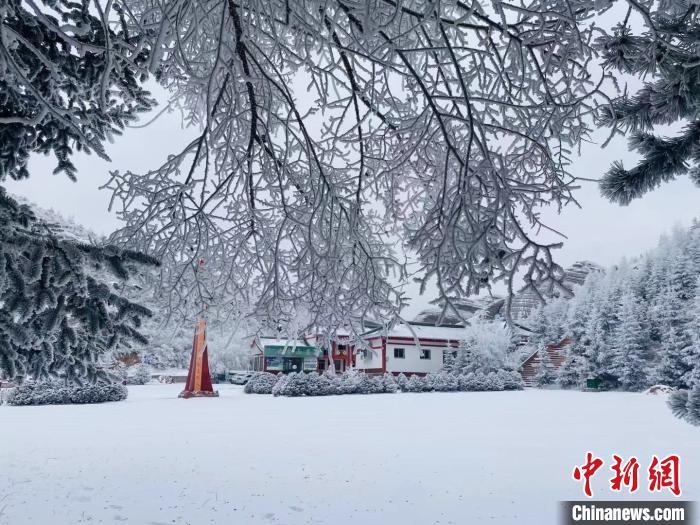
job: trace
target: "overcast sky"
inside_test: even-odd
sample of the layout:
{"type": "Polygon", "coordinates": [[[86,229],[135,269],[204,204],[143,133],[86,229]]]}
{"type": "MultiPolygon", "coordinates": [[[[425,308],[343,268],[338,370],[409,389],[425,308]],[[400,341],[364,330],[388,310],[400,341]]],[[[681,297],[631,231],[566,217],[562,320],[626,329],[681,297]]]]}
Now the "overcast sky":
{"type": "MultiPolygon", "coordinates": [[[[617,263],[623,256],[634,257],[653,247],[663,233],[669,232],[674,225],[687,226],[698,214],[698,201],[700,190],[686,178],[682,177],[626,207],[611,204],[600,197],[597,184],[586,182],[576,194],[582,208],[569,207],[559,216],[555,210],[544,211],[548,224],[567,235],[564,248],[557,254],[559,263],[566,266],[578,260],[589,260],[605,266],[617,263]]],[[[21,181],[7,181],[6,186],[11,193],[24,196],[43,208],[52,208],[99,233],[105,234],[117,229],[119,222],[113,213],[108,212],[110,192],[97,189],[108,180],[110,169],[141,171],[157,167],[171,153],[182,147],[193,138],[196,130],[182,128],[179,113],[165,114],[147,128],[131,129],[106,148],[113,161],[109,163],[94,156],[79,154],[73,157],[78,170],[78,182],[74,183],[63,175],[54,176],[55,158],[36,155],[30,162],[31,179],[21,181]]],[[[622,160],[631,167],[636,157],[628,152],[625,138],[617,138],[604,150],[597,144],[584,145],[581,156],[575,159],[572,172],[580,177],[599,178],[614,160],[622,160]]],[[[425,297],[415,299],[404,315],[409,319],[423,308],[433,297],[430,293],[425,297]]],[[[410,294],[417,295],[417,287],[411,286],[408,290],[410,294]]]]}

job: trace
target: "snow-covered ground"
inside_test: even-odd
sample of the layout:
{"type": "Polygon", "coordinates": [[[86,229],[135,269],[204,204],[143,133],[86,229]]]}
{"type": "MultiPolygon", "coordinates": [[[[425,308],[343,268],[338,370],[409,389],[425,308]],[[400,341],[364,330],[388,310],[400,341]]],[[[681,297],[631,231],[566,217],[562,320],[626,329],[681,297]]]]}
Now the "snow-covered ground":
{"type": "Polygon", "coordinates": [[[660,397],[638,394],[543,391],[345,396],[318,398],[276,398],[243,394],[240,387],[220,385],[220,399],[176,399],[181,384],[131,387],[128,401],[94,406],[0,407],[0,524],[132,523],[142,525],[189,524],[383,524],[555,523],[559,500],[583,499],[580,485],[573,481],[570,473],[590,449],[607,462],[594,481],[596,499],[616,499],[608,488],[610,453],[640,458],[642,487],[635,499],[651,499],[646,490],[646,468],[651,455],[681,454],[683,468],[681,476],[684,500],[700,500],[700,429],[674,419],[660,397]]]}

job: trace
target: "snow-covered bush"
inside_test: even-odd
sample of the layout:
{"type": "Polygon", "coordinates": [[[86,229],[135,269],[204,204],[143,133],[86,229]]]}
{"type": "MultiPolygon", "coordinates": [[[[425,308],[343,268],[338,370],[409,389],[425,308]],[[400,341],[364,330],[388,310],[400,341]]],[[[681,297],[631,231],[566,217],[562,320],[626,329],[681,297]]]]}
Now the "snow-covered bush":
{"type": "Polygon", "coordinates": [[[485,391],[489,390],[489,383],[488,376],[481,372],[473,372],[459,377],[459,385],[461,391],[485,391]]]}
{"type": "Polygon", "coordinates": [[[398,386],[396,381],[393,375],[389,373],[385,373],[382,378],[383,388],[384,393],[394,393],[398,391],[398,386]]]}
{"type": "Polygon", "coordinates": [[[459,390],[459,381],[456,375],[444,371],[437,373],[428,375],[431,386],[433,390],[441,392],[455,391],[459,390]]]}
{"type": "Polygon", "coordinates": [[[275,384],[272,389],[271,394],[274,396],[284,395],[283,393],[287,383],[289,379],[289,375],[283,374],[278,376],[278,378],[275,384]]]}
{"type": "Polygon", "coordinates": [[[279,378],[274,374],[266,372],[259,372],[252,375],[246,384],[244,388],[245,393],[252,394],[271,394],[273,389],[279,378]]]}
{"type": "Polygon", "coordinates": [[[351,369],[340,375],[327,371],[320,375],[315,372],[307,373],[292,373],[276,377],[271,374],[257,374],[250,379],[244,390],[248,393],[271,393],[276,396],[321,396],[341,394],[358,394],[393,393],[397,391],[397,387],[393,377],[389,373],[382,376],[371,376],[361,371],[351,369]],[[258,386],[261,382],[263,386],[258,386]]]}
{"type": "Polygon", "coordinates": [[[499,375],[502,382],[503,390],[520,390],[524,388],[524,384],[520,373],[514,370],[507,370],[503,369],[496,372],[499,375]]]}
{"type": "Polygon", "coordinates": [[[111,401],[120,401],[126,399],[128,391],[123,385],[112,383],[98,383],[83,385],[68,385],[55,381],[41,382],[27,383],[13,389],[6,400],[7,404],[18,406],[56,404],[82,404],[99,403],[111,401]]]}
{"type": "Polygon", "coordinates": [[[323,374],[320,375],[318,385],[318,395],[335,395],[340,393],[340,377],[330,370],[326,370],[323,374]]]}
{"type": "Polygon", "coordinates": [[[303,372],[292,372],[282,378],[278,381],[273,389],[273,394],[294,397],[307,395],[308,389],[308,380],[307,375],[303,372]]]}
{"type": "Polygon", "coordinates": [[[426,381],[423,377],[414,374],[409,377],[404,391],[409,392],[424,392],[428,390],[428,385],[426,381]]]}
{"type": "Polygon", "coordinates": [[[500,391],[504,390],[505,383],[502,377],[496,372],[491,372],[486,375],[486,390],[491,391],[500,391]]]}
{"type": "Polygon", "coordinates": [[[148,383],[151,378],[150,367],[145,364],[140,364],[135,367],[133,375],[127,375],[126,382],[130,385],[144,385],[148,383]]]}
{"type": "Polygon", "coordinates": [[[360,389],[362,388],[363,377],[367,374],[361,373],[354,369],[351,369],[344,372],[340,377],[340,381],[338,389],[338,393],[343,394],[351,394],[360,393],[360,389]]]}
{"type": "Polygon", "coordinates": [[[401,391],[407,391],[407,387],[408,379],[406,375],[400,372],[396,378],[396,382],[398,387],[401,391]]]}

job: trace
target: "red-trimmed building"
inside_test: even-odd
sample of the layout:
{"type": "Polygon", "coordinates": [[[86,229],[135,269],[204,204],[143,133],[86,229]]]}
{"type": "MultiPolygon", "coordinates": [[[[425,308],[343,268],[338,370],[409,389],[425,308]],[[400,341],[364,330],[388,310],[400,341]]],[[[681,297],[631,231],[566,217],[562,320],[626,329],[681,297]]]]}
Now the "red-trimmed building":
{"type": "Polygon", "coordinates": [[[402,323],[387,331],[378,329],[363,335],[364,347],[357,347],[355,354],[355,368],[375,375],[386,373],[412,375],[424,375],[431,372],[438,372],[442,369],[446,352],[455,352],[464,336],[464,327],[459,325],[437,326],[420,323],[402,323]]]}
{"type": "Polygon", "coordinates": [[[446,352],[455,352],[464,334],[464,326],[453,325],[437,327],[426,323],[401,323],[389,330],[377,329],[367,332],[361,336],[361,343],[352,340],[348,333],[337,333],[330,341],[316,334],[297,340],[268,337],[256,337],[252,344],[251,369],[272,372],[316,371],[322,373],[332,365],[337,373],[341,373],[352,367],[370,374],[382,374],[388,372],[394,374],[421,375],[442,370],[446,352]]]}
{"type": "Polygon", "coordinates": [[[315,371],[322,373],[330,367],[332,362],[336,372],[341,373],[354,366],[355,358],[349,335],[336,335],[334,340],[328,342],[315,335],[296,340],[290,339],[267,337],[257,337],[252,341],[251,370],[264,371],[275,373],[282,372],[286,373],[298,371],[310,372],[315,371]]]}

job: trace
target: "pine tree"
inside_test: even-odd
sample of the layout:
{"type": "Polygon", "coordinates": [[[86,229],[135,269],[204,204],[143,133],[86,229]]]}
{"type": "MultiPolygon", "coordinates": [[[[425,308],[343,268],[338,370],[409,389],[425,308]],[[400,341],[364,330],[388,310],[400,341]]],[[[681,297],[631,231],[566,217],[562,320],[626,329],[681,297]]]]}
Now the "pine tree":
{"type": "Polygon", "coordinates": [[[97,274],[107,270],[116,280],[124,280],[141,265],[155,265],[158,261],[138,252],[122,251],[112,246],[88,245],[60,238],[25,205],[20,205],[0,187],[0,319],[0,375],[19,381],[29,377],[37,379],[60,375],[72,381],[106,379],[108,375],[100,364],[100,357],[112,350],[145,340],[138,330],[142,318],[152,315],[149,310],[117,294],[111,283],[98,280],[97,274]]]}
{"type": "Polygon", "coordinates": [[[643,13],[644,31],[635,35],[628,20],[616,27],[613,34],[599,38],[597,43],[602,54],[604,68],[649,79],[634,96],[625,95],[613,103],[612,110],[604,112],[602,122],[630,131],[629,148],[641,154],[642,160],[632,169],[625,169],[621,163],[616,162],[601,181],[601,192],[610,200],[624,205],[680,175],[688,174],[695,182],[700,183],[700,122],[697,111],[700,106],[700,64],[696,58],[700,40],[700,25],[698,21],[698,7],[695,2],[675,1],[663,1],[638,5],[643,13]],[[688,122],[678,137],[664,138],[653,134],[654,127],[680,122],[688,122]]]}
{"type": "Polygon", "coordinates": [[[552,384],[556,381],[557,376],[548,351],[547,350],[545,345],[541,345],[538,350],[538,371],[535,377],[535,383],[539,386],[544,386],[552,384]]]}
{"type": "Polygon", "coordinates": [[[648,386],[649,378],[648,336],[641,320],[641,309],[636,296],[628,288],[622,295],[619,310],[619,322],[615,330],[613,342],[614,346],[613,370],[623,388],[630,390],[640,390],[648,386]]]}
{"type": "Polygon", "coordinates": [[[569,348],[565,359],[558,373],[556,383],[563,388],[579,388],[583,386],[588,375],[589,366],[587,360],[584,355],[585,347],[581,342],[575,341],[569,348]]]}
{"type": "Polygon", "coordinates": [[[666,330],[659,349],[660,357],[656,367],[655,376],[655,382],[675,387],[683,388],[687,388],[686,376],[692,369],[689,363],[689,356],[692,349],[692,342],[684,326],[672,326],[666,330]]]}
{"type": "Polygon", "coordinates": [[[54,153],[58,161],[55,172],[65,172],[70,178],[75,179],[75,168],[70,159],[73,150],[93,152],[106,159],[103,143],[116,135],[141,112],[149,110],[156,103],[140,85],[139,69],[144,76],[148,50],[139,44],[128,30],[124,12],[118,7],[100,17],[88,2],[38,0],[33,10],[28,10],[26,2],[10,0],[0,3],[0,16],[3,38],[0,65],[0,183],[6,178],[20,179],[28,177],[27,162],[31,152],[54,153]]]}
{"type": "Polygon", "coordinates": [[[685,417],[687,421],[694,425],[700,426],[700,382],[697,382],[689,392],[686,408],[687,412],[685,417]]]}

